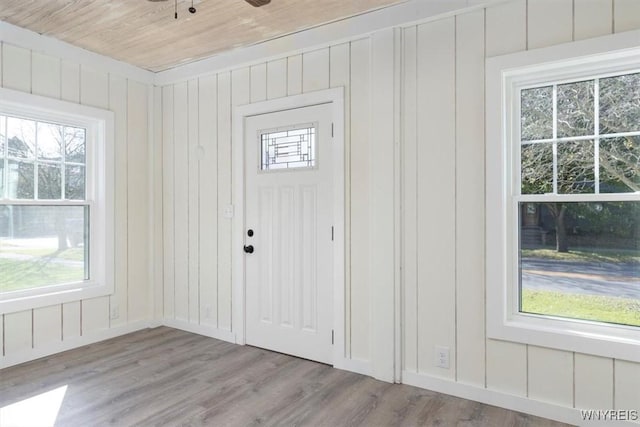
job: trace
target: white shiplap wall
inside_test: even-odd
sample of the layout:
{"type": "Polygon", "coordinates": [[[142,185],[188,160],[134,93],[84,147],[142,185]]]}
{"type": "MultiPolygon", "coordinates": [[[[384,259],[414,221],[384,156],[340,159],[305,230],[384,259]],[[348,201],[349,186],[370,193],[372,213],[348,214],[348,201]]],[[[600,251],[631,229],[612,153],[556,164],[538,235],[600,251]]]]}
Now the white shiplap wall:
{"type": "Polygon", "coordinates": [[[335,87],[346,87],[346,176],[351,177],[347,185],[347,307],[347,354],[355,359],[369,360],[369,320],[370,177],[371,172],[369,155],[349,155],[369,152],[370,120],[369,115],[371,42],[366,38],[359,40],[202,77],[162,87],[162,103],[163,200],[164,280],[163,293],[164,317],[167,324],[232,340],[231,283],[231,220],[224,216],[224,209],[231,204],[231,122],[233,109],[239,105],[335,87]]]}
{"type": "Polygon", "coordinates": [[[198,78],[162,86],[163,207],[164,317],[168,324],[231,340],[231,221],[223,216],[224,208],[231,203],[231,119],[234,106],[331,87],[345,87],[346,265],[346,357],[372,363],[369,372],[386,379],[375,367],[380,352],[392,347],[391,331],[384,327],[382,342],[376,324],[379,314],[387,316],[381,295],[392,296],[395,253],[402,252],[402,366],[404,381],[453,393],[462,385],[467,396],[560,418],[567,414],[563,407],[640,408],[640,366],[634,363],[486,339],[485,329],[484,238],[484,62],[487,57],[640,28],[640,2],[633,0],[513,0],[486,8],[374,34],[316,50],[298,52],[221,72],[212,69],[198,78]],[[401,140],[398,170],[402,210],[398,220],[400,248],[389,231],[398,212],[386,208],[394,201],[393,170],[395,152],[390,137],[401,140]],[[434,345],[444,345],[451,349],[451,369],[434,367],[434,345]],[[525,402],[548,402],[548,407],[525,402]]]}
{"type": "Polygon", "coordinates": [[[1,365],[9,365],[133,330],[147,325],[151,315],[149,255],[149,174],[148,115],[151,86],[119,75],[12,44],[2,40],[0,46],[0,81],[2,87],[110,110],[115,113],[115,283],[115,293],[111,296],[78,301],[14,313],[0,315],[1,365]],[[117,307],[118,318],[111,319],[110,310],[117,307]]]}
{"type": "MultiPolygon", "coordinates": [[[[405,380],[414,384],[432,387],[438,385],[451,391],[467,390],[459,394],[474,395],[473,388],[495,392],[491,397],[509,395],[551,404],[547,416],[563,417],[552,407],[567,408],[632,409],[640,407],[640,364],[551,349],[487,339],[485,331],[484,234],[484,58],[640,28],[640,2],[627,0],[514,0],[506,3],[404,29],[403,162],[403,275],[405,295],[404,328],[404,362],[405,380]],[[451,348],[451,369],[434,367],[434,348],[437,344],[451,348]]],[[[499,405],[509,399],[496,398],[499,405]]]]}

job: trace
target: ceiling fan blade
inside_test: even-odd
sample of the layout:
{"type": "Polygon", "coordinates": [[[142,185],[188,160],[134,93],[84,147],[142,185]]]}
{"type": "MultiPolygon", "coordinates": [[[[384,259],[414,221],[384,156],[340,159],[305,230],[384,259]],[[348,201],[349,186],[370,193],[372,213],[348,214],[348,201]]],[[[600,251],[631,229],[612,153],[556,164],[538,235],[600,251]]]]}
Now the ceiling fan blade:
{"type": "Polygon", "coordinates": [[[244,0],[248,3],[255,7],[259,7],[267,4],[270,3],[271,0],[244,0]]]}

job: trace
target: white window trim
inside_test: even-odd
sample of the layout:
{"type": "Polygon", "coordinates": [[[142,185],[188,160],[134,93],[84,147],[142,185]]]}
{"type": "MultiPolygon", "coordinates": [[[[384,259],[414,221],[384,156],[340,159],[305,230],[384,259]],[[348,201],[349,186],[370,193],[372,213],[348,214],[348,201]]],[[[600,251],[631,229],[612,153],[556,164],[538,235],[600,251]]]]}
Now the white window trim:
{"type": "MultiPolygon", "coordinates": [[[[518,248],[515,220],[518,216],[513,207],[518,193],[514,189],[519,165],[510,158],[519,159],[519,150],[513,149],[515,140],[519,142],[519,126],[513,124],[519,120],[519,89],[550,81],[578,80],[582,78],[640,68],[640,30],[486,59],[486,224],[487,334],[490,338],[640,362],[640,328],[569,319],[562,319],[519,313],[518,308],[517,274],[518,248]]],[[[624,195],[574,195],[562,198],[568,201],[594,201],[594,196],[601,200],[640,200],[637,192],[624,195]]],[[[529,199],[539,198],[541,202],[549,196],[541,195],[529,199]]]]}
{"type": "MultiPolygon", "coordinates": [[[[37,120],[58,122],[85,128],[87,144],[86,150],[87,198],[78,204],[90,206],[90,245],[89,252],[90,280],[62,285],[44,287],[15,292],[0,294],[0,314],[13,312],[113,294],[114,288],[114,113],[110,111],[12,90],[0,88],[0,114],[23,116],[37,120]]],[[[10,204],[24,204],[55,205],[60,203],[53,200],[12,200],[10,204]]]]}

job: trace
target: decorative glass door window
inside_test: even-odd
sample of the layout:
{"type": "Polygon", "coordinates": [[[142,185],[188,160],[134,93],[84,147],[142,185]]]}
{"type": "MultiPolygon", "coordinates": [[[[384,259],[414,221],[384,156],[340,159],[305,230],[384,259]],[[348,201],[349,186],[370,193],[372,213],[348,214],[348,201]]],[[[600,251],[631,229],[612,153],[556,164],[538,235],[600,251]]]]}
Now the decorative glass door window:
{"type": "Polygon", "coordinates": [[[307,169],[316,167],[316,127],[313,123],[312,124],[298,125],[288,129],[281,129],[283,128],[260,132],[261,148],[261,170],[264,171],[288,169],[307,169]]]}

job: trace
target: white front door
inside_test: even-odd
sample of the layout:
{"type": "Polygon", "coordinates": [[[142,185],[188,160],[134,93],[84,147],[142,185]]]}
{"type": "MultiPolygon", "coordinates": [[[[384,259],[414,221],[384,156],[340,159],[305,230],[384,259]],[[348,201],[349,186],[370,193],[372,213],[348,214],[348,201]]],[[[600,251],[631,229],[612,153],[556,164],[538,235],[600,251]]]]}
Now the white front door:
{"type": "Polygon", "coordinates": [[[333,199],[332,194],[331,103],[312,106],[248,117],[245,123],[245,180],[246,342],[249,344],[325,363],[332,362],[332,244],[333,199]]]}

